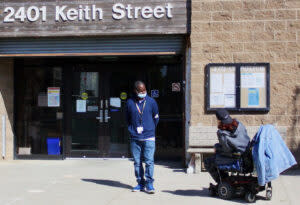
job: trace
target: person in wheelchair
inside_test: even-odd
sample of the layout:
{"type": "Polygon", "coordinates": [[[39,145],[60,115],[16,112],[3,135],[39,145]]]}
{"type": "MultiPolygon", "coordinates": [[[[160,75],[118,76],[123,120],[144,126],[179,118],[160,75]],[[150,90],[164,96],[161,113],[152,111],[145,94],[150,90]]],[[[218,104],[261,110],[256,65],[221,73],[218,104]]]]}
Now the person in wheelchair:
{"type": "Polygon", "coordinates": [[[225,109],[217,109],[216,116],[218,120],[218,129],[217,134],[219,142],[215,146],[216,152],[214,156],[205,160],[205,167],[215,181],[218,183],[220,182],[220,178],[224,179],[228,176],[227,172],[217,168],[221,165],[231,164],[237,161],[247,149],[250,143],[250,139],[248,135],[245,126],[241,122],[236,119],[232,119],[229,114],[229,112],[225,109]]]}

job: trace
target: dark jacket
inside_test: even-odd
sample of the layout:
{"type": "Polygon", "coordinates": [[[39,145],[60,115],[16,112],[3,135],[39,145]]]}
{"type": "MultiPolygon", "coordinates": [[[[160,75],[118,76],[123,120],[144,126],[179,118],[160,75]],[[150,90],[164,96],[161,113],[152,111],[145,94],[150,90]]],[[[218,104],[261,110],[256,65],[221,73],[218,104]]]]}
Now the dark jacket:
{"type": "Polygon", "coordinates": [[[143,108],[143,103],[144,102],[140,103],[139,102],[136,97],[135,97],[128,99],[126,107],[126,116],[128,127],[128,131],[129,131],[132,138],[133,139],[145,139],[151,137],[155,137],[155,129],[158,123],[159,119],[159,112],[157,104],[155,100],[147,95],[145,99],[146,101],[145,107],[144,110],[142,117],[142,125],[140,122],[140,115],[136,106],[136,103],[139,107],[141,112],[143,108]],[[143,126],[143,131],[140,135],[137,131],[138,126],[143,126]]]}
{"type": "Polygon", "coordinates": [[[220,128],[217,132],[219,142],[219,146],[216,147],[218,152],[223,155],[227,155],[230,156],[233,152],[237,152],[244,153],[250,141],[250,139],[247,133],[247,131],[245,127],[242,123],[238,121],[238,126],[234,132],[232,132],[225,130],[220,130],[220,128]]]}

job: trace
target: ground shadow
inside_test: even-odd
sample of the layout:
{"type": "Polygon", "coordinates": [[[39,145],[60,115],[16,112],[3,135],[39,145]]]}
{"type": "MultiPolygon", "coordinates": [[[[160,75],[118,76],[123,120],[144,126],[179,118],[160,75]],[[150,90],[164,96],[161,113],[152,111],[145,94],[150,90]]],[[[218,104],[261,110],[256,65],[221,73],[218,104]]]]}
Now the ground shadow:
{"type": "Polygon", "coordinates": [[[170,161],[158,160],[160,161],[155,161],[155,165],[159,165],[172,170],[174,172],[185,172],[185,168],[183,167],[181,162],[175,161],[170,161]]]}
{"type": "MultiPolygon", "coordinates": [[[[220,200],[224,200],[216,196],[211,196],[209,192],[208,188],[204,188],[201,190],[177,190],[173,191],[163,190],[162,192],[168,193],[181,196],[199,197],[205,197],[214,198],[220,200]]],[[[237,203],[245,204],[245,200],[244,197],[235,197],[230,201],[237,203]]],[[[258,195],[257,196],[256,200],[261,200],[265,201],[267,200],[266,197],[265,197],[258,195]]]]}
{"type": "MultiPolygon", "coordinates": [[[[292,126],[290,130],[289,130],[291,133],[291,139],[289,143],[290,146],[292,146],[292,148],[290,148],[296,159],[298,163],[298,165],[295,165],[291,170],[295,169],[300,168],[299,164],[300,164],[299,158],[300,154],[300,144],[297,142],[296,137],[299,137],[299,126],[298,128],[300,118],[295,115],[299,115],[300,111],[299,109],[300,95],[300,86],[296,86],[293,96],[293,102],[291,106],[292,108],[292,112],[295,116],[292,120],[292,126]],[[292,145],[298,145],[294,147],[292,145]]],[[[299,171],[298,174],[291,174],[294,175],[299,175],[299,171]]],[[[300,64],[299,63],[298,68],[300,68],[300,64]]],[[[290,171],[287,171],[287,173],[290,173],[290,171]]]]}
{"type": "Polygon", "coordinates": [[[292,168],[287,170],[280,174],[280,175],[289,176],[299,176],[300,175],[300,171],[299,167],[296,166],[292,168]]]}
{"type": "Polygon", "coordinates": [[[173,191],[163,190],[162,192],[168,193],[181,196],[195,196],[200,197],[198,196],[205,197],[209,197],[209,193],[208,188],[205,188],[201,190],[200,189],[198,190],[177,190],[173,191]]]}
{"type": "Polygon", "coordinates": [[[94,179],[81,179],[82,181],[87,182],[95,183],[101,185],[109,186],[114,187],[128,189],[132,189],[132,186],[122,183],[118,181],[110,180],[94,179]]]}

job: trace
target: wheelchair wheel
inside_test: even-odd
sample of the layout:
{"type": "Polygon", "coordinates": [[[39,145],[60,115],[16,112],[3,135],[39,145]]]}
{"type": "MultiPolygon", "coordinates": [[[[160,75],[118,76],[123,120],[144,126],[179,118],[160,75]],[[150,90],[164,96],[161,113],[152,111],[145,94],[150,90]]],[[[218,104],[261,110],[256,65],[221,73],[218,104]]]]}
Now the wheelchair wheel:
{"type": "Polygon", "coordinates": [[[245,200],[249,203],[254,203],[256,200],[256,195],[251,192],[247,192],[245,196],[245,200]]]}
{"type": "Polygon", "coordinates": [[[211,183],[210,182],[209,191],[209,195],[213,197],[217,195],[217,190],[216,186],[211,183]]]}
{"type": "Polygon", "coordinates": [[[267,190],[266,193],[266,198],[267,200],[271,200],[272,198],[272,190],[267,190]]]}
{"type": "Polygon", "coordinates": [[[218,194],[220,198],[227,200],[231,199],[233,195],[233,190],[232,186],[228,183],[226,182],[222,182],[224,183],[220,183],[218,186],[218,194]]]}

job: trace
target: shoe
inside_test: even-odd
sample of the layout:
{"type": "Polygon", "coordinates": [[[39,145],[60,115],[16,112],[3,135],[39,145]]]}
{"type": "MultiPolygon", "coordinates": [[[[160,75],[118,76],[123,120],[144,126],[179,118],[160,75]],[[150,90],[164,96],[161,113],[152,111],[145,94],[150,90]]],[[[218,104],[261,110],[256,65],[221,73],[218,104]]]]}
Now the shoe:
{"type": "Polygon", "coordinates": [[[155,190],[152,183],[147,183],[145,189],[146,187],[146,192],[150,194],[154,194],[155,192],[155,190]]]}
{"type": "Polygon", "coordinates": [[[144,185],[140,184],[139,184],[133,188],[132,191],[133,192],[137,192],[144,191],[144,185]]]}

